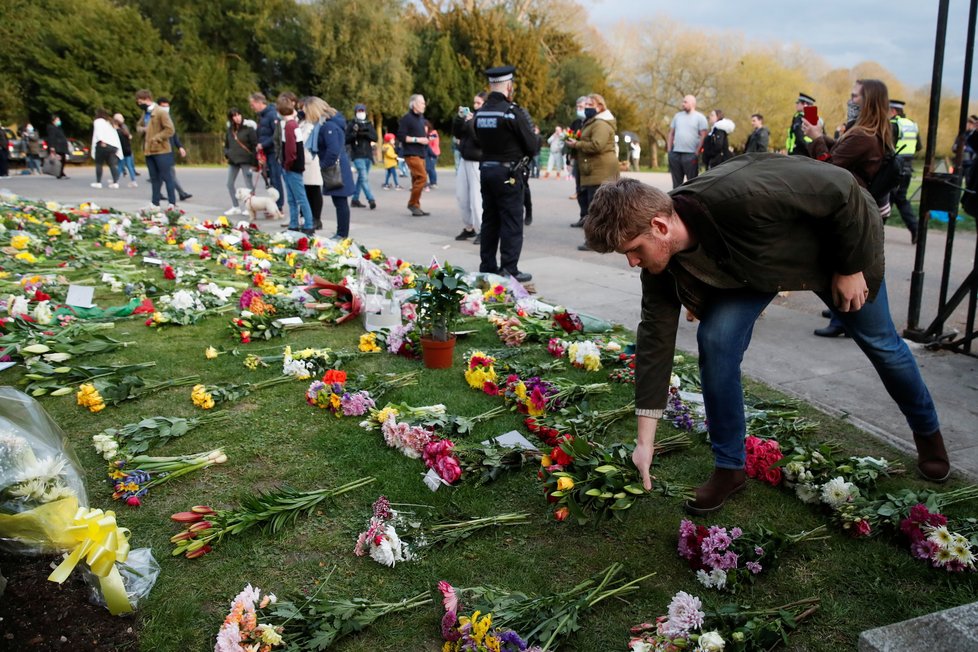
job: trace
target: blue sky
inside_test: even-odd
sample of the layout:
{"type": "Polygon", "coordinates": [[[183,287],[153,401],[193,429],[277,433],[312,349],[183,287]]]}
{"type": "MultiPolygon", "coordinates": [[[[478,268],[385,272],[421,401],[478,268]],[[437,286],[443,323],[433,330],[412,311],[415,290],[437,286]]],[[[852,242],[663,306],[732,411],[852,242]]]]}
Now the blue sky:
{"type": "MultiPolygon", "coordinates": [[[[937,0],[652,0],[578,0],[590,11],[591,23],[603,31],[621,20],[636,22],[662,14],[691,27],[710,30],[736,30],[751,40],[801,43],[819,54],[833,67],[850,67],[863,61],[874,60],[882,64],[904,83],[916,88],[931,83],[938,4],[937,0]]],[[[963,75],[969,0],[950,0],[943,83],[945,92],[960,93],[963,75]]],[[[978,94],[978,80],[972,75],[972,98],[978,94]]]]}

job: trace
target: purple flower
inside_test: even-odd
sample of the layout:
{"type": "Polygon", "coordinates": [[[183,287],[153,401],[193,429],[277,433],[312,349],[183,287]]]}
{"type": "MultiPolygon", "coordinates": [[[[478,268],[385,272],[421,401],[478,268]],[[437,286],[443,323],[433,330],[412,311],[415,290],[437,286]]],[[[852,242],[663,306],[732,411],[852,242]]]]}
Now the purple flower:
{"type": "Polygon", "coordinates": [[[730,535],[732,540],[735,540],[741,537],[743,533],[742,529],[738,527],[731,528],[730,535]]]}
{"type": "Polygon", "coordinates": [[[526,650],[527,643],[514,631],[510,630],[507,630],[498,636],[499,640],[506,647],[500,648],[508,652],[522,652],[526,650]]]}
{"type": "Polygon", "coordinates": [[[764,549],[760,546],[755,546],[754,548],[754,552],[755,556],[760,557],[762,557],[765,553],[764,549]]]}
{"type": "Polygon", "coordinates": [[[375,402],[366,391],[358,391],[351,394],[349,393],[343,395],[340,402],[342,411],[345,416],[361,416],[367,413],[370,409],[375,408],[375,402]]]}
{"type": "Polygon", "coordinates": [[[756,562],[750,561],[745,564],[746,568],[753,574],[758,574],[761,572],[762,568],[761,564],[756,562]]]}

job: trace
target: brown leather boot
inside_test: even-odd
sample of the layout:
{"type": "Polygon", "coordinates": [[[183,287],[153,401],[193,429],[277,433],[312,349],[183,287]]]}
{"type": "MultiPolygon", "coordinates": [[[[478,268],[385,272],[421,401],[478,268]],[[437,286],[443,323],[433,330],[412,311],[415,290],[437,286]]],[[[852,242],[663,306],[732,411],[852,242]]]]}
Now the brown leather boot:
{"type": "Polygon", "coordinates": [[[950,467],[948,455],[945,448],[941,432],[938,431],[932,435],[921,435],[914,432],[913,436],[918,455],[917,467],[919,472],[925,479],[935,482],[942,483],[946,481],[950,474],[950,467]]]}
{"type": "Polygon", "coordinates": [[[746,472],[742,469],[733,469],[715,468],[707,482],[695,489],[695,499],[685,503],[685,511],[695,515],[703,515],[717,510],[723,506],[727,499],[733,494],[743,489],[746,485],[746,472]]]}

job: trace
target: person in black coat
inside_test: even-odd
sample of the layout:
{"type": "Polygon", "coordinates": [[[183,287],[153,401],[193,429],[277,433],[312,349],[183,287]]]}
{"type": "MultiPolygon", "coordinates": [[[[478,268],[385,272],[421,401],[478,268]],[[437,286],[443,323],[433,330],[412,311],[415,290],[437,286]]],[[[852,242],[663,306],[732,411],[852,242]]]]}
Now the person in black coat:
{"type": "Polygon", "coordinates": [[[64,178],[68,178],[64,173],[64,169],[69,149],[67,138],[63,132],[61,118],[57,115],[52,115],[51,120],[47,127],[46,136],[47,144],[50,152],[57,156],[60,163],[60,167],[56,178],[60,179],[64,178]]]}
{"type": "Polygon", "coordinates": [[[378,139],[375,127],[367,118],[366,106],[362,104],[356,104],[354,120],[347,124],[346,131],[346,143],[350,148],[350,152],[357,174],[356,185],[350,205],[354,207],[366,207],[359,200],[361,189],[371,210],[376,208],[375,198],[369,186],[369,172],[373,159],[373,145],[378,139]]]}

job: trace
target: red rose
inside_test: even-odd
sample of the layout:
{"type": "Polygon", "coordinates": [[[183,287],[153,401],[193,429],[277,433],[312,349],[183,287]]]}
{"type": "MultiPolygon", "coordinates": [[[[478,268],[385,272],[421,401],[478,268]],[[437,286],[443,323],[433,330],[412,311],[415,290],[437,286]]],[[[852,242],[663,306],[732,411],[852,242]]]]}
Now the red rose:
{"type": "Polygon", "coordinates": [[[556,464],[565,465],[571,464],[574,458],[566,453],[560,446],[555,446],[551,452],[551,458],[556,464]]]}
{"type": "Polygon", "coordinates": [[[251,251],[253,248],[249,240],[243,240],[241,244],[242,250],[245,251],[251,251]]]}
{"type": "Polygon", "coordinates": [[[163,274],[165,279],[170,280],[176,280],[176,275],[175,271],[172,266],[168,265],[164,267],[163,274]]]}
{"type": "Polygon", "coordinates": [[[251,341],[250,335],[242,334],[241,337],[241,343],[245,344],[246,343],[250,343],[251,341]]]}
{"type": "Polygon", "coordinates": [[[51,299],[50,295],[46,294],[39,289],[35,291],[34,300],[37,301],[46,301],[51,299]]]}
{"type": "Polygon", "coordinates": [[[565,506],[560,508],[554,511],[554,516],[557,521],[562,521],[566,520],[569,515],[569,508],[565,506]]]}
{"type": "Polygon", "coordinates": [[[296,249],[299,251],[307,251],[309,247],[309,243],[308,238],[302,236],[296,243],[296,249]]]}

